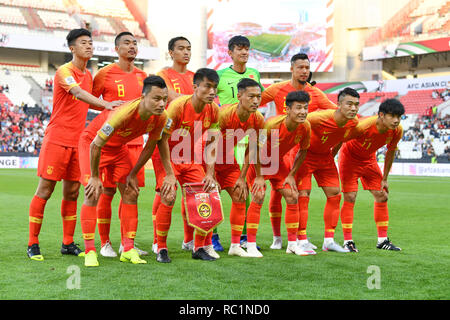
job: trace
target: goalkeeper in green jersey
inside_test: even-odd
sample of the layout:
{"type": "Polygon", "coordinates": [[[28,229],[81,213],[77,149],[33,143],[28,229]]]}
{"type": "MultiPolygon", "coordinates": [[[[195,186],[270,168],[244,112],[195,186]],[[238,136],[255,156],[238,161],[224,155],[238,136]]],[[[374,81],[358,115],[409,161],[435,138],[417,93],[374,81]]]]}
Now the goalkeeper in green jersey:
{"type": "MultiPolygon", "coordinates": [[[[249,39],[240,35],[238,35],[231,38],[228,43],[228,53],[234,63],[226,68],[217,71],[220,78],[217,90],[217,94],[219,99],[220,105],[231,104],[239,102],[237,95],[237,83],[243,78],[249,78],[255,80],[260,84],[261,90],[265,89],[260,83],[260,74],[256,69],[247,67],[246,65],[249,57],[250,43],[249,39]]],[[[244,161],[246,145],[248,144],[248,135],[235,146],[235,157],[241,168],[244,161]]],[[[212,242],[215,251],[222,251],[224,250],[220,242],[216,227],[213,232],[212,242]]],[[[246,225],[244,228],[241,238],[241,247],[246,248],[247,239],[246,230],[246,225]]],[[[250,196],[248,196],[246,204],[246,211],[250,203],[250,196]]]]}

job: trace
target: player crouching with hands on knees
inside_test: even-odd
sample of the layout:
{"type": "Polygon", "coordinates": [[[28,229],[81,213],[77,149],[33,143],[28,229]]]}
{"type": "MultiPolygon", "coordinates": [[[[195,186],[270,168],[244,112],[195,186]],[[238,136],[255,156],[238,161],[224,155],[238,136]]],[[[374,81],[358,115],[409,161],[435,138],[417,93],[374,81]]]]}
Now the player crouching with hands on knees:
{"type": "Polygon", "coordinates": [[[109,180],[117,183],[122,199],[122,209],[120,215],[122,239],[124,248],[119,261],[140,264],[147,262],[141,259],[134,245],[134,239],[137,231],[138,217],[137,201],[139,192],[136,174],[151,156],[157,144],[167,173],[165,190],[170,189],[174,190],[174,181],[169,161],[168,146],[161,141],[161,134],[167,122],[168,117],[164,107],[167,101],[168,94],[166,85],[163,79],[155,75],[145,78],[141,97],[127,102],[113,111],[105,111],[98,115],[83,132],[79,141],[81,182],[85,187],[85,198],[81,210],[81,224],[85,247],[85,266],[91,267],[99,265],[96,252],[94,238],[97,219],[96,206],[103,189],[101,176],[107,176],[109,180]],[[148,132],[148,140],[134,168],[126,144],[137,137],[148,132]]]}

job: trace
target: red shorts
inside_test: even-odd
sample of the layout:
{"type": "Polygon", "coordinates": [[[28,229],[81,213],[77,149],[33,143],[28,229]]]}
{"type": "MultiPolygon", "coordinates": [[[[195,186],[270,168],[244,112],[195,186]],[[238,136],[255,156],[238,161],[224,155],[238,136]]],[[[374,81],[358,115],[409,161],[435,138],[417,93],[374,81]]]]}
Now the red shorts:
{"type": "Polygon", "coordinates": [[[215,171],[216,179],[222,189],[233,187],[238,179],[241,173],[241,169],[237,163],[233,163],[235,164],[216,164],[215,167],[215,171]]]}
{"type": "Polygon", "coordinates": [[[342,186],[342,192],[354,192],[358,191],[358,179],[360,179],[364,190],[381,190],[381,184],[383,175],[376,161],[377,160],[369,161],[359,161],[355,159],[343,152],[340,152],[339,157],[339,174],[342,186]]]}
{"type": "MultiPolygon", "coordinates": [[[[135,166],[143,149],[142,145],[131,145],[127,145],[128,148],[133,167],[135,166]]],[[[145,166],[143,166],[137,175],[138,182],[138,186],[140,187],[144,187],[145,185],[145,166]]],[[[103,175],[102,179],[103,181],[103,186],[106,188],[115,188],[117,183],[113,183],[115,182],[108,180],[110,179],[110,175],[103,175]]]]}
{"type": "Polygon", "coordinates": [[[67,147],[52,143],[44,138],[38,162],[37,176],[54,181],[66,180],[69,181],[79,181],[80,177],[80,173],[78,151],[78,147],[67,147]]]}
{"type": "Polygon", "coordinates": [[[306,158],[300,167],[298,171],[296,176],[296,180],[299,181],[298,190],[310,190],[312,185],[311,184],[311,178],[313,174],[315,178],[319,187],[339,187],[339,175],[333,158],[331,154],[327,155],[320,154],[314,154],[307,152],[306,158]]]}
{"type": "MultiPolygon", "coordinates": [[[[284,182],[290,170],[290,167],[288,159],[286,156],[281,162],[276,174],[268,175],[264,175],[264,179],[270,181],[272,189],[277,190],[284,189],[285,187],[284,182]]],[[[249,169],[247,173],[247,180],[250,187],[252,187],[256,177],[256,173],[254,165],[250,165],[249,169]]]]}
{"type": "MultiPolygon", "coordinates": [[[[200,182],[204,179],[205,175],[205,170],[201,164],[172,164],[172,168],[174,172],[176,178],[181,186],[185,183],[189,183],[200,182]]],[[[166,175],[161,162],[161,166],[163,171],[159,171],[158,175],[156,173],[156,168],[155,171],[155,176],[157,175],[157,179],[156,191],[159,192],[163,182],[166,175]]],[[[153,162],[154,167],[155,166],[155,162],[153,162]]]]}
{"type": "MultiPolygon", "coordinates": [[[[130,154],[128,147],[125,144],[124,146],[113,148],[103,147],[102,149],[99,167],[99,171],[102,182],[107,181],[115,187],[118,182],[126,184],[126,179],[133,166],[130,154]]],[[[90,147],[91,139],[81,136],[79,144],[79,159],[81,175],[80,182],[85,186],[86,186],[91,175],[90,164],[90,147]]]]}

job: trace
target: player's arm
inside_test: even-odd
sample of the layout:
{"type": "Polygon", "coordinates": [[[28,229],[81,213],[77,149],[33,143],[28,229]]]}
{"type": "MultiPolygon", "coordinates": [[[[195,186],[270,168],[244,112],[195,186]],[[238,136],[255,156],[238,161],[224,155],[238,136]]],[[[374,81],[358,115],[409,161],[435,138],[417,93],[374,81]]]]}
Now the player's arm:
{"type": "Polygon", "coordinates": [[[136,192],[138,193],[139,191],[138,183],[137,178],[137,174],[141,169],[147,162],[149,160],[153,153],[158,141],[156,140],[151,140],[149,139],[146,143],[135,165],[127,177],[126,182],[126,188],[131,188],[136,192]]]}
{"type": "Polygon", "coordinates": [[[388,149],[386,153],[385,160],[384,164],[383,177],[381,184],[381,190],[385,190],[388,194],[389,192],[389,188],[387,180],[395,158],[395,154],[397,147],[397,145],[399,141],[403,135],[403,130],[401,126],[400,126],[397,132],[396,138],[388,145],[388,149]]]}
{"type": "Polygon", "coordinates": [[[204,183],[204,191],[207,192],[212,191],[218,184],[215,178],[215,171],[216,153],[218,142],[218,134],[220,134],[218,123],[214,123],[208,131],[210,134],[207,141],[205,146],[205,150],[211,151],[206,153],[206,160],[205,158],[206,166],[206,171],[205,176],[202,182],[204,183]]]}
{"type": "Polygon", "coordinates": [[[75,98],[84,102],[90,105],[92,109],[98,110],[101,111],[105,109],[111,110],[120,105],[124,102],[119,100],[116,101],[108,102],[104,100],[98,98],[78,86],[73,86],[69,91],[75,98]]]}
{"type": "Polygon", "coordinates": [[[301,150],[303,149],[299,149],[295,157],[295,159],[292,167],[284,182],[284,185],[289,185],[294,192],[298,192],[297,185],[295,178],[296,174],[297,174],[298,170],[305,159],[307,153],[307,149],[301,150]]]}
{"type": "Polygon", "coordinates": [[[166,177],[164,179],[163,184],[161,187],[161,195],[164,197],[168,196],[170,192],[175,191],[176,179],[175,175],[172,168],[170,160],[170,152],[168,142],[170,135],[166,133],[163,133],[162,138],[158,142],[158,147],[160,155],[161,160],[166,173],[166,177]]]}
{"type": "Polygon", "coordinates": [[[343,142],[341,142],[339,143],[332,148],[332,154],[333,158],[336,156],[342,146],[343,142]]]}
{"type": "Polygon", "coordinates": [[[261,167],[260,154],[261,146],[263,146],[267,143],[268,139],[268,135],[271,130],[263,130],[261,134],[258,132],[256,147],[251,149],[250,154],[251,159],[254,159],[255,163],[254,167],[255,169],[255,179],[251,190],[252,194],[256,194],[259,191],[264,192],[266,186],[264,177],[261,172],[261,167]],[[253,150],[256,154],[252,153],[253,150]]]}
{"type": "Polygon", "coordinates": [[[87,198],[94,197],[95,200],[99,199],[99,198],[103,191],[103,187],[102,182],[99,176],[99,166],[101,154],[102,147],[106,144],[106,140],[105,140],[97,134],[97,135],[90,145],[90,165],[91,175],[85,188],[85,194],[87,198]]]}

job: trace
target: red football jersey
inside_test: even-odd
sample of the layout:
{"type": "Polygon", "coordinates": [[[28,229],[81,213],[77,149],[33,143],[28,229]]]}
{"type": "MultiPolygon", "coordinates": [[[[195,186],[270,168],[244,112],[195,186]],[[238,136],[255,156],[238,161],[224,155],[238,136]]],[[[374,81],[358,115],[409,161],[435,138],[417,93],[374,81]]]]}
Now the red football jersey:
{"type": "Polygon", "coordinates": [[[197,113],[194,108],[191,101],[192,95],[185,95],[173,100],[170,104],[167,110],[169,118],[168,123],[164,131],[172,136],[169,139],[169,147],[171,151],[187,137],[189,137],[190,150],[182,149],[180,153],[172,154],[171,158],[173,162],[179,162],[181,161],[191,163],[194,159],[198,159],[201,163],[202,154],[198,154],[194,156],[195,147],[198,142],[200,142],[200,149],[203,150],[201,142],[204,132],[209,129],[218,130],[219,112],[219,108],[216,103],[206,104],[202,112],[197,113]],[[184,151],[190,152],[186,155],[184,151]]]}
{"type": "Polygon", "coordinates": [[[400,124],[395,130],[388,130],[384,133],[380,133],[377,128],[376,123],[378,116],[372,116],[360,121],[358,125],[358,130],[363,133],[360,136],[345,143],[341,151],[348,154],[353,158],[357,160],[363,161],[376,159],[376,151],[383,146],[386,145],[388,150],[395,150],[399,141],[400,141],[403,135],[403,129],[400,124]]]}
{"type": "MultiPolygon", "coordinates": [[[[277,83],[271,85],[266,89],[262,92],[262,96],[261,105],[264,105],[269,102],[274,101],[276,107],[276,111],[277,115],[286,114],[286,97],[288,93],[294,91],[298,91],[291,84],[290,80],[281,82],[277,83]]],[[[309,93],[311,99],[308,106],[308,112],[312,112],[317,110],[326,109],[337,109],[337,107],[334,103],[330,101],[326,95],[319,89],[307,83],[306,84],[303,90],[309,93]]]]}
{"type": "MultiPolygon", "coordinates": [[[[94,78],[93,91],[93,95],[97,97],[102,96],[105,101],[113,101],[120,100],[127,101],[139,98],[142,94],[143,82],[147,76],[145,72],[135,67],[132,72],[125,72],[115,63],[113,63],[100,69],[94,78]]],[[[132,145],[143,145],[144,141],[143,137],[140,136],[128,144],[132,145]]]]}
{"type": "Polygon", "coordinates": [[[297,145],[299,145],[301,150],[305,150],[310,148],[311,125],[307,119],[304,123],[298,125],[296,129],[291,132],[288,130],[285,124],[286,115],[279,115],[270,118],[266,121],[264,129],[265,129],[265,135],[260,140],[263,144],[263,149],[261,151],[261,163],[267,163],[268,158],[264,159],[265,153],[269,159],[274,157],[272,157],[273,152],[278,152],[279,159],[282,159],[291,149],[297,145]]]}
{"type": "Polygon", "coordinates": [[[80,135],[85,126],[87,113],[89,108],[88,104],[79,100],[68,91],[77,85],[82,89],[90,93],[92,92],[92,78],[91,73],[87,69],[83,72],[74,66],[72,62],[68,62],[57,69],[55,76],[53,94],[53,108],[49,123],[46,129],[45,135],[52,143],[69,147],[77,147],[80,135]]]}
{"type": "Polygon", "coordinates": [[[163,78],[168,88],[173,90],[178,93],[182,94],[189,95],[194,93],[193,86],[193,79],[194,73],[188,70],[184,73],[179,73],[171,68],[167,68],[158,72],[157,75],[163,78]]]}
{"type": "Polygon", "coordinates": [[[250,116],[246,122],[241,122],[237,114],[237,108],[239,103],[234,103],[236,104],[224,105],[220,108],[219,117],[219,128],[222,135],[222,139],[219,143],[217,158],[217,163],[227,163],[225,158],[234,159],[234,148],[238,142],[238,137],[240,137],[250,129],[254,129],[256,134],[255,138],[259,136],[259,131],[264,128],[264,116],[258,111],[250,115],[250,116]],[[235,131],[241,129],[241,134],[234,135],[235,131]]]}
{"type": "Polygon", "coordinates": [[[336,123],[334,116],[335,110],[324,110],[311,113],[308,114],[307,119],[311,125],[311,145],[307,153],[324,154],[329,154],[334,146],[340,143],[351,139],[357,136],[360,128],[357,128],[358,120],[357,118],[349,120],[343,127],[339,127],[336,123]]]}
{"type": "Polygon", "coordinates": [[[89,125],[83,132],[93,140],[97,134],[107,142],[105,147],[119,147],[146,133],[149,133],[149,140],[159,140],[168,118],[166,110],[162,115],[151,115],[147,120],[142,120],[138,110],[142,98],[139,98],[125,103],[114,110],[106,110],[100,113],[89,125]]]}

